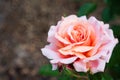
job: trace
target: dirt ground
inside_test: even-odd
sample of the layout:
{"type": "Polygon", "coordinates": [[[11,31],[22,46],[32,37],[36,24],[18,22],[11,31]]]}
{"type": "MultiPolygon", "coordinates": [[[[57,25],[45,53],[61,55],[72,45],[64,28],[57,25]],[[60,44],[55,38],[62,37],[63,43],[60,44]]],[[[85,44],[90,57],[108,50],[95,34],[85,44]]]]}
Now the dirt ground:
{"type": "Polygon", "coordinates": [[[62,15],[63,16],[65,15],[76,14],[77,12],[77,10],[82,3],[76,2],[79,0],[0,0],[0,80],[56,80],[56,78],[42,76],[38,74],[38,69],[43,65],[48,63],[48,61],[41,53],[40,48],[44,47],[44,45],[48,42],[46,41],[47,35],[48,30],[50,26],[51,25],[56,24],[58,20],[60,20],[62,15]]]}
{"type": "Polygon", "coordinates": [[[56,24],[56,23],[61,17],[63,15],[75,14],[75,7],[76,7],[74,3],[72,3],[72,0],[0,0],[0,80],[52,80],[55,78],[48,77],[44,77],[40,75],[38,75],[38,70],[40,67],[41,66],[48,63],[48,61],[41,53],[40,48],[45,47],[43,46],[47,43],[46,40],[47,36],[47,32],[50,26],[51,25],[56,24]]]}

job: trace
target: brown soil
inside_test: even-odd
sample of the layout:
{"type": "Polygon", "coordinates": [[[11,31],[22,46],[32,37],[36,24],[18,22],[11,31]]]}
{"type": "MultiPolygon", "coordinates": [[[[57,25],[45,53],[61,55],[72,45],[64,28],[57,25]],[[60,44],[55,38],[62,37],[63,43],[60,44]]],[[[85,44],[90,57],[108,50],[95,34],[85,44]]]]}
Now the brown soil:
{"type": "Polygon", "coordinates": [[[75,6],[72,2],[72,0],[0,0],[0,80],[52,80],[55,78],[48,77],[44,77],[38,74],[38,69],[43,65],[48,63],[48,61],[41,53],[40,48],[44,47],[45,43],[46,45],[47,32],[50,26],[51,25],[56,24],[56,22],[60,19],[62,15],[67,15],[71,14],[76,13],[74,9],[76,7],[75,6]]]}

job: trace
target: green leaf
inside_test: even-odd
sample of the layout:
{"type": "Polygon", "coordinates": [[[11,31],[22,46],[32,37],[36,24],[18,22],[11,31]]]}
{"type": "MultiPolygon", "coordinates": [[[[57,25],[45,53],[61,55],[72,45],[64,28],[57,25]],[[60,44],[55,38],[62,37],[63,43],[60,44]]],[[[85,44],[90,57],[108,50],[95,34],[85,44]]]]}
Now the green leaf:
{"type": "Polygon", "coordinates": [[[105,3],[108,4],[108,0],[104,0],[105,3]]]}
{"type": "Polygon", "coordinates": [[[59,80],[76,80],[76,78],[66,75],[61,75],[63,76],[59,76],[58,79],[59,80]]]}
{"type": "Polygon", "coordinates": [[[104,8],[103,12],[102,13],[102,19],[104,22],[108,22],[112,20],[113,19],[113,15],[110,9],[111,8],[104,8]]]}
{"type": "Polygon", "coordinates": [[[62,72],[58,78],[58,80],[76,80],[76,78],[72,76],[71,70],[70,72],[68,69],[64,68],[62,72]]]}
{"type": "Polygon", "coordinates": [[[96,4],[94,3],[85,3],[85,4],[81,6],[78,12],[78,16],[88,15],[89,13],[93,12],[96,8],[96,4]]]}
{"type": "Polygon", "coordinates": [[[79,72],[79,75],[82,76],[86,76],[88,74],[84,72],[79,72]]]}
{"type": "Polygon", "coordinates": [[[120,36],[120,25],[114,25],[110,28],[113,30],[115,37],[119,38],[120,36]]]}
{"type": "Polygon", "coordinates": [[[120,63],[120,44],[117,44],[113,51],[110,61],[108,64],[108,67],[112,67],[111,68],[115,65],[119,63],[120,63]],[[119,61],[119,62],[118,63],[118,61],[119,61]]]}
{"type": "Polygon", "coordinates": [[[112,12],[117,15],[120,15],[120,6],[119,2],[120,4],[119,0],[107,0],[107,3],[112,12]]]}
{"type": "MultiPolygon", "coordinates": [[[[108,67],[109,71],[114,79],[115,80],[120,80],[120,43],[118,43],[114,49],[109,63],[108,62],[108,67]]],[[[113,30],[115,37],[117,37],[119,40],[120,42],[120,25],[114,25],[110,28],[113,30]]]]}
{"type": "Polygon", "coordinates": [[[113,80],[113,78],[111,76],[106,73],[102,74],[102,79],[100,80],[113,80]]]}
{"type": "Polygon", "coordinates": [[[120,44],[117,44],[117,45],[114,50],[112,54],[112,56],[109,63],[108,64],[108,69],[114,79],[117,80],[118,79],[119,80],[120,78],[120,44]]]}
{"type": "Polygon", "coordinates": [[[58,70],[54,70],[53,72],[52,67],[49,63],[49,65],[45,65],[40,68],[39,70],[39,74],[47,76],[58,76],[59,74],[58,70]]]}
{"type": "Polygon", "coordinates": [[[113,67],[109,68],[111,74],[115,80],[120,80],[120,64],[115,64],[113,67]]]}
{"type": "Polygon", "coordinates": [[[97,73],[93,75],[89,74],[89,76],[90,80],[113,80],[111,76],[107,73],[103,72],[98,72],[100,73],[97,73]]]}
{"type": "Polygon", "coordinates": [[[101,74],[103,73],[98,72],[100,73],[93,74],[95,75],[89,74],[89,76],[90,80],[101,80],[101,74]]]}

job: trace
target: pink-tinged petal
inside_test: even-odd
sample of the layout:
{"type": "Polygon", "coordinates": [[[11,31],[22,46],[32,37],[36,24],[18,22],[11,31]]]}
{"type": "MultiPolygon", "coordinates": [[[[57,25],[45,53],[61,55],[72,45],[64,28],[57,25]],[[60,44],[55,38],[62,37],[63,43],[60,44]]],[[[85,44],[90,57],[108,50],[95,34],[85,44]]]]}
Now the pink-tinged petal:
{"type": "Polygon", "coordinates": [[[89,64],[90,68],[90,72],[93,74],[99,72],[103,72],[104,71],[106,62],[104,60],[98,59],[99,60],[90,61],[89,64]]]}
{"type": "MultiPolygon", "coordinates": [[[[99,58],[102,57],[106,57],[108,50],[110,50],[109,47],[110,45],[107,44],[102,47],[101,46],[103,42],[104,41],[97,41],[100,43],[97,43],[94,49],[90,52],[89,51],[90,56],[91,54],[92,56],[85,59],[83,60],[86,62],[90,60],[94,60],[99,58]],[[99,48],[99,52],[98,50],[99,48]]],[[[111,44],[110,40],[109,43],[111,44]]]]}
{"type": "Polygon", "coordinates": [[[112,54],[112,52],[115,46],[118,42],[118,40],[117,39],[113,39],[115,40],[107,41],[109,42],[100,47],[100,51],[94,56],[99,56],[96,58],[100,58],[99,57],[107,62],[109,62],[110,58],[112,54]]]}
{"type": "Polygon", "coordinates": [[[50,61],[52,64],[58,63],[69,64],[73,63],[78,57],[69,57],[71,58],[67,58],[61,59],[63,58],[59,59],[54,59],[50,61]]]}
{"type": "Polygon", "coordinates": [[[63,50],[59,49],[58,51],[63,55],[73,55],[75,53],[70,50],[63,50]]]}
{"type": "Polygon", "coordinates": [[[90,17],[88,20],[88,21],[92,26],[94,29],[96,33],[94,33],[98,35],[96,36],[99,37],[101,36],[101,28],[102,28],[98,20],[94,17],[90,17]]]}
{"type": "Polygon", "coordinates": [[[75,46],[78,46],[84,43],[85,42],[77,42],[79,43],[74,43],[60,49],[63,50],[67,50],[71,49],[75,46]]]}
{"type": "Polygon", "coordinates": [[[73,21],[77,19],[78,20],[77,16],[75,15],[71,15],[64,18],[63,16],[64,21],[73,21]]]}
{"type": "Polygon", "coordinates": [[[67,31],[68,34],[71,40],[74,41],[74,39],[72,35],[71,36],[71,32],[74,26],[70,26],[67,31]]]}
{"type": "Polygon", "coordinates": [[[91,16],[88,20],[88,22],[94,25],[95,25],[96,20],[97,21],[95,17],[91,16]]]}
{"type": "Polygon", "coordinates": [[[107,51],[105,50],[103,50],[101,51],[97,53],[95,53],[97,54],[90,57],[84,59],[83,61],[86,62],[90,62],[88,61],[99,59],[101,57],[105,56],[106,58],[106,55],[107,51]]]}
{"type": "Polygon", "coordinates": [[[52,70],[56,70],[58,67],[58,65],[56,64],[52,64],[52,70]]]}
{"type": "Polygon", "coordinates": [[[72,58],[61,59],[60,62],[65,64],[69,64],[74,62],[78,57],[70,57],[72,58]]]}
{"type": "Polygon", "coordinates": [[[104,28],[106,29],[109,29],[109,24],[104,24],[104,28]]]}
{"type": "Polygon", "coordinates": [[[102,46],[98,52],[94,55],[83,60],[83,61],[87,62],[91,60],[95,60],[100,58],[106,61],[107,62],[109,62],[110,58],[112,54],[113,49],[118,42],[118,40],[116,39],[112,41],[109,41],[106,45],[102,46]]]}
{"type": "Polygon", "coordinates": [[[65,44],[70,44],[72,43],[68,41],[57,34],[55,34],[55,38],[59,40],[61,42],[65,44]]]}
{"type": "Polygon", "coordinates": [[[98,50],[98,49],[101,45],[103,41],[103,40],[102,36],[101,39],[98,40],[98,41],[92,50],[85,55],[87,56],[91,56],[95,55],[98,50]]]}
{"type": "Polygon", "coordinates": [[[116,39],[112,40],[107,42],[109,43],[107,43],[100,48],[99,54],[101,54],[101,58],[103,59],[108,63],[112,54],[112,52],[115,46],[118,42],[118,40],[116,39]]]}
{"type": "Polygon", "coordinates": [[[64,35],[64,34],[67,30],[69,26],[74,24],[78,23],[78,19],[77,16],[73,15],[70,15],[70,16],[63,18],[62,17],[62,22],[61,23],[58,27],[60,28],[57,29],[59,29],[58,33],[62,35],[64,35]],[[61,27],[59,27],[59,26],[60,26],[61,27]]]}
{"type": "Polygon", "coordinates": [[[87,21],[87,17],[86,16],[82,16],[78,18],[80,19],[78,20],[87,21]]]}
{"type": "MultiPolygon", "coordinates": [[[[94,17],[90,17],[88,21],[91,23],[89,24],[92,24],[96,32],[97,37],[96,35],[97,39],[98,37],[97,41],[100,40],[98,39],[102,37],[107,38],[103,40],[110,39],[112,38],[109,36],[109,30],[111,34],[111,31],[109,28],[108,30],[109,26],[108,24],[104,24],[103,22],[98,20],[94,17]]],[[[112,34],[113,36],[113,32],[112,34]]],[[[115,37],[113,37],[113,38],[114,38],[115,37]]]]}
{"type": "Polygon", "coordinates": [[[55,36],[56,30],[56,26],[51,26],[49,32],[48,31],[48,36],[47,40],[48,42],[52,42],[55,41],[55,36]]]}
{"type": "Polygon", "coordinates": [[[114,38],[113,32],[110,28],[109,30],[106,30],[107,34],[108,35],[110,40],[113,40],[114,38]]]}
{"type": "Polygon", "coordinates": [[[56,31],[56,26],[51,26],[48,32],[48,36],[54,36],[54,35],[56,31]]]}
{"type": "Polygon", "coordinates": [[[97,20],[95,17],[91,16],[88,20],[90,23],[92,23],[93,25],[96,25],[96,26],[93,27],[104,27],[100,25],[104,25],[104,23],[102,21],[97,20]],[[96,24],[97,24],[97,25],[96,24]]]}
{"type": "Polygon", "coordinates": [[[60,57],[58,54],[60,53],[54,51],[54,50],[44,47],[46,48],[42,48],[41,50],[44,56],[45,56],[50,59],[59,59],[60,57]]]}
{"type": "Polygon", "coordinates": [[[109,49],[109,50],[106,57],[106,62],[109,62],[110,58],[112,54],[112,52],[114,48],[118,42],[118,39],[114,39],[112,43],[111,41],[111,44],[109,44],[105,47],[109,49]]]}
{"type": "Polygon", "coordinates": [[[80,53],[76,53],[73,55],[75,55],[81,59],[83,59],[87,58],[84,54],[80,53]]]}
{"type": "Polygon", "coordinates": [[[91,46],[75,46],[72,50],[76,52],[86,52],[94,48],[91,46]]]}
{"type": "Polygon", "coordinates": [[[59,50],[59,52],[63,55],[75,55],[81,59],[83,59],[87,57],[83,54],[79,52],[80,53],[70,50],[59,50]]]}
{"type": "Polygon", "coordinates": [[[73,51],[72,53],[72,48],[77,45],[83,44],[83,42],[77,42],[79,43],[75,43],[68,46],[62,48],[58,50],[61,54],[66,55],[73,55],[74,53],[73,51]]]}
{"type": "Polygon", "coordinates": [[[88,70],[86,65],[87,64],[81,61],[83,60],[78,60],[80,61],[75,61],[73,64],[74,67],[77,72],[87,72],[88,70]]]}

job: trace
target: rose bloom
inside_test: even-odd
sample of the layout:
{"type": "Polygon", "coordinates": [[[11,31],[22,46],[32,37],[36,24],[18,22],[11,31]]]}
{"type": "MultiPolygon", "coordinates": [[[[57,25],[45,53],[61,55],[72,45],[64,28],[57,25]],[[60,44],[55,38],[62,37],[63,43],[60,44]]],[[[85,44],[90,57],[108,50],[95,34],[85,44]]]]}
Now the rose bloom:
{"type": "Polygon", "coordinates": [[[93,74],[97,72],[103,72],[105,67],[105,64],[109,62],[113,49],[118,42],[118,41],[115,37],[114,39],[113,31],[110,29],[108,24],[104,24],[102,21],[98,21],[95,17],[91,17],[88,19],[87,20],[86,16],[78,17],[75,15],[71,15],[67,17],[62,17],[62,19],[58,22],[56,26],[51,26],[49,31],[47,40],[50,44],[41,49],[42,52],[44,56],[46,56],[49,60],[50,58],[50,62],[52,65],[53,70],[55,70],[60,66],[58,65],[63,65],[67,66],[72,64],[74,68],[77,72],[85,72],[89,71],[93,74]]]}

